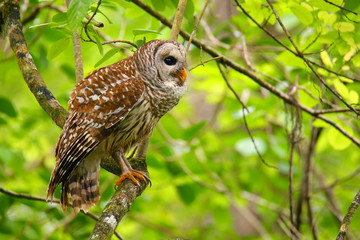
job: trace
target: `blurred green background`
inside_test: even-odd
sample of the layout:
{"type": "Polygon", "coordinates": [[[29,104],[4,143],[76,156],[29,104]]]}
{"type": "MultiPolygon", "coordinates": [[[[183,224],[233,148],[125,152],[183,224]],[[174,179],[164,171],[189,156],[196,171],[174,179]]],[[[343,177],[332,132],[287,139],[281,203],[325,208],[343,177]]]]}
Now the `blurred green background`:
{"type": "MultiPolygon", "coordinates": [[[[229,68],[225,70],[229,81],[249,110],[246,119],[259,151],[267,163],[278,168],[271,168],[262,163],[245,128],[242,107],[224,81],[215,62],[211,61],[192,70],[188,76],[188,90],[177,107],[161,119],[152,136],[147,156],[147,161],[152,183],[134,203],[130,211],[118,226],[117,231],[126,239],[168,239],[172,238],[207,239],[287,239],[290,231],[288,186],[289,182],[290,134],[294,125],[293,108],[249,78],[229,68]]],[[[1,47],[0,60],[0,186],[18,192],[44,197],[54,162],[54,149],[61,131],[40,107],[25,83],[7,40],[0,40],[1,47]]],[[[199,25],[196,37],[248,69],[256,69],[258,75],[288,95],[294,85],[297,89],[294,96],[301,104],[316,109],[347,108],[323,86],[302,60],[282,47],[242,13],[233,1],[212,0],[199,25]],[[324,99],[333,105],[326,104],[318,98],[324,99]]],[[[300,231],[303,239],[313,239],[305,203],[299,200],[304,189],[305,165],[312,128],[322,129],[314,152],[311,191],[312,210],[319,239],[334,239],[339,230],[339,225],[359,187],[359,148],[328,124],[303,112],[300,119],[302,124],[295,148],[293,162],[293,198],[295,211],[302,205],[300,231]]],[[[359,77],[360,17],[323,1],[285,0],[272,3],[300,49],[307,53],[306,57],[329,69],[350,77],[359,77]]],[[[21,1],[22,20],[39,8],[38,14],[24,24],[25,36],[37,67],[48,88],[66,109],[70,92],[75,84],[74,56],[66,17],[64,1],[30,1],[21,1]]],[[[70,209],[65,213],[60,212],[58,205],[16,198],[0,194],[0,239],[87,239],[95,224],[94,220],[83,214],[73,216],[70,209]]],[[[104,28],[89,27],[95,39],[95,31],[101,32],[96,39],[124,39],[138,44],[154,39],[169,39],[170,30],[130,1],[103,0],[95,19],[104,24],[104,28]]],[[[112,46],[81,42],[85,75],[97,68],[111,64],[132,54],[135,48],[122,44],[125,50],[114,51],[112,46]]],[[[276,20],[267,2],[263,0],[246,0],[239,2],[256,20],[292,49],[291,45],[276,20]]],[[[344,99],[355,107],[359,104],[359,82],[332,74],[322,68],[315,67],[329,86],[336,90],[344,99]]],[[[114,192],[114,181],[118,178],[102,169],[100,179],[102,196],[99,204],[90,211],[99,216],[114,192]]],[[[359,139],[359,120],[350,112],[325,115],[359,139]]],[[[184,30],[191,33],[206,1],[188,0],[183,26],[184,30]]],[[[171,21],[176,10],[177,0],[146,0],[147,4],[171,21]]],[[[190,68],[212,57],[192,44],[187,61],[190,68]]],[[[350,239],[360,239],[360,217],[356,212],[351,224],[350,239]]],[[[359,13],[359,1],[337,1],[332,2],[359,13]]],[[[91,15],[98,3],[93,0],[87,12],[91,15]]],[[[180,36],[178,41],[186,45],[186,41],[180,36]]],[[[61,195],[58,187],[55,197],[61,195]]]]}

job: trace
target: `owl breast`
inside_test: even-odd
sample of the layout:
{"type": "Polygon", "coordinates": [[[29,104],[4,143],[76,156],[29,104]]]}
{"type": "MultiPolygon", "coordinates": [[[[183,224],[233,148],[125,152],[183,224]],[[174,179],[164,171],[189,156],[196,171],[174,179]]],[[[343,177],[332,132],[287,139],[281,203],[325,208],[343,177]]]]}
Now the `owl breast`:
{"type": "Polygon", "coordinates": [[[160,118],[168,112],[174,107],[177,105],[180,99],[183,95],[185,92],[187,88],[186,84],[180,86],[174,84],[160,89],[155,87],[149,88],[147,89],[147,93],[149,97],[149,101],[151,104],[151,110],[154,115],[160,118]]]}
{"type": "Polygon", "coordinates": [[[117,150],[122,150],[123,152],[127,152],[137,143],[141,141],[150,134],[160,118],[177,105],[180,99],[186,90],[186,85],[178,86],[174,88],[170,88],[165,90],[153,89],[146,88],[143,95],[126,117],[113,127],[113,131],[100,148],[104,153],[109,152],[113,152],[117,150]]]}
{"type": "Polygon", "coordinates": [[[100,148],[104,153],[114,152],[120,150],[123,152],[127,152],[137,143],[142,140],[151,133],[159,118],[152,114],[150,110],[151,107],[149,101],[145,97],[141,97],[134,107],[123,120],[122,120],[114,126],[112,128],[112,133],[109,135],[100,148]]]}

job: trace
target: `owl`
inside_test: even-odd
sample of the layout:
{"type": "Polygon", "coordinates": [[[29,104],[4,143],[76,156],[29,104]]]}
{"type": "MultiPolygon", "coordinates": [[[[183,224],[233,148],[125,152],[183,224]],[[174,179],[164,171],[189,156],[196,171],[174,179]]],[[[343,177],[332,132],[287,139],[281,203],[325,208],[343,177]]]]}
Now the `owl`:
{"type": "Polygon", "coordinates": [[[142,172],[133,170],[126,157],[126,153],[150,134],[160,118],[176,105],[186,90],[186,79],[187,75],[186,52],[183,46],[174,41],[164,40],[153,40],[140,47],[133,55],[113,64],[94,71],[81,81],[77,83],[71,94],[68,106],[71,112],[64,126],[55,150],[56,164],[51,176],[47,191],[47,200],[52,200],[55,189],[61,183],[61,189],[60,206],[65,212],[71,199],[75,212],[82,210],[86,212],[99,202],[99,176],[101,157],[112,157],[122,170],[122,174],[114,184],[118,185],[121,181],[128,178],[138,185],[138,181],[149,181],[148,177],[142,172]]]}

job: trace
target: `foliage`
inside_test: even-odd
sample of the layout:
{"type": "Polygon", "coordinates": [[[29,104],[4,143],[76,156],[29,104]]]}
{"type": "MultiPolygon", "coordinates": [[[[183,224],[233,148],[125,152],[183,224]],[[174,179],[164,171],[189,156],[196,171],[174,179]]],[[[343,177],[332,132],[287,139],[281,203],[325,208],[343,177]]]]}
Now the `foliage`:
{"type": "MultiPolygon", "coordinates": [[[[130,211],[116,230],[126,239],[161,239],[177,237],[195,239],[282,239],[289,235],[289,170],[293,171],[293,198],[294,214],[301,210],[299,231],[304,238],[334,239],[339,231],[339,216],[341,221],[359,187],[359,146],[328,122],[314,116],[330,110],[335,112],[322,114],[356,139],[360,138],[358,115],[348,108],[359,105],[360,27],[360,2],[356,0],[334,0],[329,1],[305,0],[272,1],[273,6],[296,45],[315,71],[299,56],[278,22],[269,2],[262,0],[244,0],[238,2],[253,19],[248,18],[234,1],[211,1],[197,30],[196,37],[229,58],[255,73],[277,89],[293,98],[295,103],[290,104],[252,79],[227,66],[225,75],[232,87],[246,105],[245,111],[223,79],[215,62],[211,61],[192,70],[188,78],[189,90],[175,109],[161,119],[158,127],[154,130],[147,155],[147,159],[152,185],[134,202],[130,211]],[[317,234],[312,231],[304,195],[307,173],[311,176],[311,206],[317,234]],[[268,167],[261,161],[244,124],[244,115],[258,150],[267,163],[277,168],[268,167]],[[300,109],[299,104],[320,112],[311,115],[300,109]],[[315,131],[319,132],[315,143],[311,141],[311,134],[315,131]],[[294,150],[293,164],[289,164],[292,146],[294,150]],[[312,160],[312,174],[308,170],[309,158],[312,160]],[[315,146],[314,154],[309,156],[310,146],[315,146]],[[273,34],[274,38],[265,33],[264,28],[273,34]],[[340,95],[342,102],[329,88],[340,95]]],[[[2,53],[0,57],[0,71],[2,75],[2,87],[0,91],[0,185],[8,190],[44,197],[54,162],[54,148],[61,131],[39,106],[24,83],[18,66],[7,40],[2,42],[2,53]]],[[[84,16],[94,14],[98,1],[72,0],[68,10],[60,0],[47,5],[40,1],[32,0],[22,9],[23,19],[33,16],[24,26],[25,36],[39,72],[56,98],[65,107],[74,84],[75,73],[71,40],[73,30],[80,30],[84,39],[89,39],[82,28],[88,20],[84,16]]],[[[135,51],[135,47],[122,43],[115,46],[108,44],[102,45],[101,40],[118,39],[130,41],[138,46],[152,39],[169,37],[171,30],[130,1],[103,0],[94,20],[104,24],[104,29],[97,28],[93,21],[86,25],[90,35],[96,42],[81,42],[85,73],[120,60],[135,51]]],[[[0,239],[87,239],[96,221],[82,214],[75,217],[70,212],[62,213],[57,205],[15,198],[2,194],[0,198],[0,239]]],[[[99,215],[114,192],[113,186],[116,176],[102,169],[100,178],[102,198],[99,205],[90,211],[99,215]]],[[[182,29],[191,33],[201,12],[206,1],[189,0],[182,29]]],[[[178,1],[149,0],[144,2],[168,19],[173,18],[178,1]]],[[[211,58],[209,54],[192,45],[188,57],[189,67],[211,58]]],[[[360,220],[358,212],[353,219],[348,234],[355,239],[360,239],[360,220]]],[[[179,42],[188,43],[181,36],[179,42]]],[[[54,196],[59,197],[59,188],[54,196]]]]}

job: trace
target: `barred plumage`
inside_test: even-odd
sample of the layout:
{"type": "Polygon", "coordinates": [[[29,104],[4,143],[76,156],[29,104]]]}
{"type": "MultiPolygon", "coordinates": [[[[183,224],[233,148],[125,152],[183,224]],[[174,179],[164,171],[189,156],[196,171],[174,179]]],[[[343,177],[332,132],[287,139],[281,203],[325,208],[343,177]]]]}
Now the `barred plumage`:
{"type": "Polygon", "coordinates": [[[71,198],[75,211],[82,209],[86,211],[98,203],[100,197],[99,190],[99,179],[100,159],[105,156],[112,156],[119,164],[123,172],[116,184],[128,177],[136,183],[135,176],[141,180],[148,179],[144,174],[132,169],[125,156],[128,151],[150,134],[159,119],[176,105],[186,89],[186,56],[184,47],[177,42],[164,40],[154,40],[143,45],[133,55],[114,64],[97,70],[91,73],[82,81],[77,84],[72,92],[69,102],[69,108],[72,112],[66,122],[57,144],[55,156],[56,164],[51,177],[47,193],[47,199],[51,199],[57,186],[62,182],[62,188],[60,201],[62,208],[65,212],[71,198]]]}

